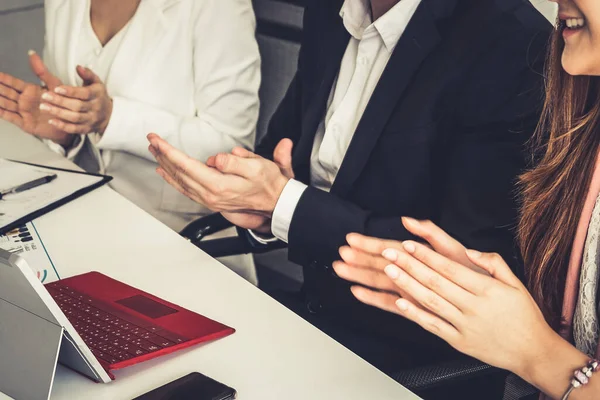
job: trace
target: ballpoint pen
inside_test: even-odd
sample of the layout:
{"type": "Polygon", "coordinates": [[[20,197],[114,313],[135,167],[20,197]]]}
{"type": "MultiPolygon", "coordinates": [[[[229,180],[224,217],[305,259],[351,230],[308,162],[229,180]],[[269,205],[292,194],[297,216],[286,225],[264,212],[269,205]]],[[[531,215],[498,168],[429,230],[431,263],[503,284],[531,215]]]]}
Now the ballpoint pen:
{"type": "Polygon", "coordinates": [[[54,174],[39,178],[34,180],[11,188],[4,191],[0,191],[0,200],[2,200],[4,196],[18,193],[35,188],[48,183],[49,183],[58,177],[54,174]]]}

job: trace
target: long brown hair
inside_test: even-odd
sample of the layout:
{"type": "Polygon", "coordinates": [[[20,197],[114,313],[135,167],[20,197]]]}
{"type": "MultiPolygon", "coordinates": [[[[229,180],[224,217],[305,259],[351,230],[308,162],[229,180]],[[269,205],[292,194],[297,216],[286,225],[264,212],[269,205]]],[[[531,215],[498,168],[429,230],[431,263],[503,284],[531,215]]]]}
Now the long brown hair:
{"type": "Polygon", "coordinates": [[[528,283],[532,293],[549,323],[556,329],[560,328],[563,295],[570,254],[579,219],[591,181],[600,142],[600,92],[599,77],[569,76],[562,67],[561,61],[564,45],[561,29],[557,29],[553,36],[546,68],[545,102],[540,123],[533,140],[536,167],[521,176],[522,206],[518,236],[525,264],[528,283]]]}

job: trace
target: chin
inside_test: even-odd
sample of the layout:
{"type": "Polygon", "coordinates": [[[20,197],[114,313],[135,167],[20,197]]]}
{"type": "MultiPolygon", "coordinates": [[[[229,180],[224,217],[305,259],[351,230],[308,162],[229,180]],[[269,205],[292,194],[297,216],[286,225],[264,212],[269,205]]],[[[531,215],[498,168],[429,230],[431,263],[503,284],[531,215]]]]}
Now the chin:
{"type": "Polygon", "coordinates": [[[581,62],[583,60],[579,60],[575,57],[569,57],[568,53],[564,53],[562,57],[562,64],[563,68],[569,75],[573,76],[588,75],[588,71],[584,67],[585,64],[581,62]]]}
{"type": "Polygon", "coordinates": [[[565,51],[562,56],[562,64],[563,68],[569,75],[576,76],[600,76],[600,60],[591,60],[587,57],[577,57],[573,56],[573,52],[565,51]]]}

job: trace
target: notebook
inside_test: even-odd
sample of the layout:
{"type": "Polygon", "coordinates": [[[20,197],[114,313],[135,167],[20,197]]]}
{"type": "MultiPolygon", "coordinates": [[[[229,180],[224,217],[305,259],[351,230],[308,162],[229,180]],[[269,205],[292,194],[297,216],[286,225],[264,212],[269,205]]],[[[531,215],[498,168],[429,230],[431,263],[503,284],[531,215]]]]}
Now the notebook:
{"type": "Polygon", "coordinates": [[[69,202],[109,182],[112,178],[107,176],[86,173],[26,163],[0,159],[0,192],[30,181],[50,175],[56,175],[55,179],[48,183],[17,193],[5,195],[0,200],[0,235],[4,234],[69,202]]]}

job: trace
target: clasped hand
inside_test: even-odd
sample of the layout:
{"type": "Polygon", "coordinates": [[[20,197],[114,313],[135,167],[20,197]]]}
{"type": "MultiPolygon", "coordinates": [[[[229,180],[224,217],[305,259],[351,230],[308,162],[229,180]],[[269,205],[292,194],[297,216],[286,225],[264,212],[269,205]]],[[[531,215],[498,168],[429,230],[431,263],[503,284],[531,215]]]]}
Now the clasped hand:
{"type": "Polygon", "coordinates": [[[440,337],[458,350],[492,365],[509,370],[523,376],[528,377],[528,368],[547,357],[547,349],[562,342],[557,334],[550,328],[529,292],[498,254],[486,254],[467,249],[430,221],[418,221],[404,218],[404,224],[410,233],[425,240],[429,245],[414,241],[396,242],[353,235],[348,239],[351,247],[340,250],[345,261],[336,263],[336,270],[341,277],[363,285],[352,288],[354,295],[362,302],[400,315],[418,324],[426,330],[440,337]],[[364,269],[352,265],[359,256],[364,258],[367,250],[371,251],[371,259],[378,259],[377,268],[370,262],[370,267],[387,275],[387,279],[378,274],[378,280],[366,279],[364,269]]]}
{"type": "Polygon", "coordinates": [[[86,134],[94,132],[103,133],[108,125],[112,112],[112,100],[108,95],[105,85],[91,70],[78,66],[77,72],[84,82],[84,87],[74,87],[66,86],[55,76],[51,74],[37,53],[31,52],[29,59],[31,68],[46,87],[25,82],[9,75],[0,73],[0,118],[12,123],[26,132],[43,138],[52,140],[64,146],[68,146],[74,139],[73,134],[86,134]]]}
{"type": "Polygon", "coordinates": [[[43,101],[40,105],[40,110],[46,112],[52,116],[48,123],[69,134],[104,133],[112,116],[113,102],[107,92],[106,87],[99,77],[88,68],[77,66],[77,73],[83,80],[83,87],[61,86],[54,88],[53,92],[49,91],[44,92],[41,97],[43,101]]]}
{"type": "Polygon", "coordinates": [[[159,163],[158,174],[181,193],[215,212],[220,212],[230,221],[236,225],[246,229],[251,229],[266,233],[270,231],[270,220],[280,195],[288,181],[294,177],[291,162],[292,142],[285,138],[275,149],[273,162],[240,147],[234,148],[231,153],[222,153],[209,158],[205,164],[194,159],[177,149],[155,134],[151,134],[147,136],[150,143],[149,150],[159,163]]]}

